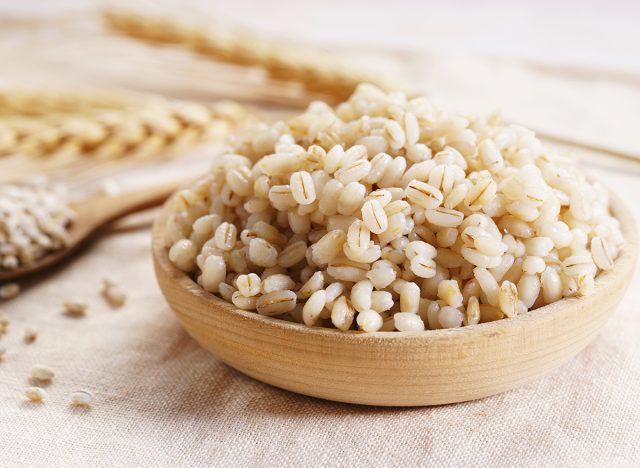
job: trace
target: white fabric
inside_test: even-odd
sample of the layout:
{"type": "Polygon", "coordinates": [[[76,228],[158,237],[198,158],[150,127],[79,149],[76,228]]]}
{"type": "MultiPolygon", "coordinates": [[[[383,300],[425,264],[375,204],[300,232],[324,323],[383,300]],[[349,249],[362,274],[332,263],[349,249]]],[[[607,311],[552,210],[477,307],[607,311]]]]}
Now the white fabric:
{"type": "MultiPolygon", "coordinates": [[[[69,264],[22,285],[25,290],[16,300],[0,304],[0,315],[11,319],[9,332],[0,341],[9,350],[0,366],[0,467],[239,466],[640,466],[640,328],[638,272],[618,311],[591,345],[559,370],[516,390],[479,401],[439,407],[402,409],[363,407],[328,402],[293,394],[254,381],[216,361],[187,335],[169,310],[155,282],[151,264],[148,225],[144,218],[133,220],[87,248],[69,264]],[[23,393],[33,364],[49,364],[57,373],[44,404],[25,403],[23,393]],[[122,309],[111,309],[98,294],[104,273],[120,279],[128,293],[130,302],[122,309]],[[91,303],[87,318],[72,319],[62,315],[62,300],[79,295],[91,303]],[[82,387],[94,393],[97,399],[90,410],[69,406],[70,393],[82,387]],[[36,343],[24,344],[21,335],[28,324],[41,330],[36,343]]],[[[640,101],[640,90],[610,82],[558,79],[514,65],[479,65],[479,61],[445,61],[405,62],[386,59],[409,78],[431,85],[431,94],[462,108],[467,100],[475,110],[507,107],[507,115],[570,136],[586,135],[602,144],[633,149],[637,138],[637,108],[627,104],[640,101]],[[589,99],[598,89],[612,99],[589,99]],[[553,111],[559,97],[565,97],[560,113],[553,111]],[[465,69],[484,72],[464,75],[465,69]]],[[[636,219],[640,219],[638,163],[622,164],[613,159],[590,166],[591,172],[629,201],[636,219]]],[[[87,62],[99,67],[100,61],[70,61],[87,42],[74,40],[71,49],[38,49],[39,57],[53,56],[42,69],[58,74],[76,69],[75,81],[89,77],[87,62]]],[[[26,54],[4,40],[0,56],[14,58],[3,69],[2,82],[22,82],[23,77],[50,78],[40,71],[36,75],[18,59],[26,54]]],[[[133,63],[110,76],[122,84],[135,68],[133,63]]],[[[165,89],[186,89],[174,80],[165,89]]],[[[126,59],[114,44],[118,60],[126,59]]],[[[139,173],[146,184],[151,174],[139,173]]]]}

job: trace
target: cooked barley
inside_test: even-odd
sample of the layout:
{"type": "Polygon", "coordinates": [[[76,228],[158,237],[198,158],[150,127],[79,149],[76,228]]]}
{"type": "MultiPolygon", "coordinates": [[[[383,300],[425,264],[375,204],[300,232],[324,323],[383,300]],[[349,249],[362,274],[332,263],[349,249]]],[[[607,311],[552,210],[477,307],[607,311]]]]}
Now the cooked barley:
{"type": "Polygon", "coordinates": [[[393,315],[395,329],[402,332],[418,331],[422,331],[425,329],[424,324],[420,316],[415,313],[409,312],[400,312],[393,315]]]}
{"type": "Polygon", "coordinates": [[[444,280],[439,283],[438,288],[438,298],[443,300],[447,305],[456,308],[462,306],[463,302],[463,297],[460,291],[458,282],[454,280],[444,280]]]}
{"type": "Polygon", "coordinates": [[[236,280],[236,286],[240,294],[246,297],[250,297],[258,295],[261,291],[261,281],[259,276],[254,273],[244,275],[240,275],[236,280]]]}
{"type": "Polygon", "coordinates": [[[386,291],[373,291],[371,297],[371,309],[379,313],[381,313],[389,310],[393,307],[394,303],[393,298],[390,292],[386,291]]]}
{"type": "Polygon", "coordinates": [[[500,286],[494,277],[484,268],[477,267],[473,271],[474,276],[480,288],[486,297],[489,305],[498,306],[499,298],[499,292],[500,286]]]}
{"type": "Polygon", "coordinates": [[[416,283],[412,282],[405,281],[400,288],[399,292],[400,296],[400,311],[403,312],[417,313],[418,311],[420,296],[420,288],[416,283]]]}
{"type": "Polygon", "coordinates": [[[257,300],[255,307],[260,315],[280,315],[293,310],[296,305],[296,293],[289,290],[285,290],[283,291],[277,291],[260,296],[257,300]]]}
{"type": "MultiPolygon", "coordinates": [[[[396,93],[387,94],[363,84],[349,100],[335,109],[315,102],[304,115],[270,126],[262,125],[234,137],[208,177],[178,194],[166,231],[172,263],[192,275],[203,288],[242,308],[311,325],[330,323],[340,330],[384,331],[453,328],[512,317],[565,297],[589,294],[597,287],[597,273],[612,268],[624,242],[618,224],[609,213],[608,202],[600,187],[587,181],[571,161],[557,157],[525,129],[503,123],[498,118],[460,117],[434,110],[423,98],[410,99],[396,93]]],[[[5,246],[0,252],[11,265],[16,254],[5,246]]]]}
{"type": "Polygon", "coordinates": [[[428,221],[436,226],[451,228],[459,226],[462,222],[464,218],[464,214],[462,212],[441,207],[438,207],[434,209],[428,209],[425,211],[425,215],[428,221]]]}
{"type": "Polygon", "coordinates": [[[277,265],[278,255],[276,248],[267,241],[261,238],[253,238],[249,244],[249,259],[256,265],[260,267],[272,267],[277,265]]]}
{"type": "Polygon", "coordinates": [[[323,290],[318,290],[313,293],[304,304],[302,312],[303,322],[308,326],[313,326],[316,322],[318,318],[323,310],[326,303],[327,293],[323,290]]]}
{"type": "Polygon", "coordinates": [[[459,328],[462,324],[465,316],[460,310],[454,307],[449,306],[441,307],[438,313],[438,322],[443,329],[452,328],[459,328]]]}
{"type": "Polygon", "coordinates": [[[590,248],[594,263],[602,270],[610,270],[613,266],[613,261],[609,253],[607,245],[605,240],[600,237],[596,236],[591,241],[590,248]]]}
{"type": "Polygon", "coordinates": [[[383,318],[377,311],[373,310],[365,310],[360,312],[357,316],[356,321],[360,329],[366,332],[374,332],[380,330],[383,324],[383,318]]]}
{"type": "MultiPolygon", "coordinates": [[[[514,265],[515,259],[511,254],[506,253],[502,257],[500,264],[497,266],[488,270],[491,274],[497,281],[501,281],[514,265]]],[[[522,264],[524,267],[524,260],[522,264]]],[[[537,258],[536,256],[531,258],[537,258]]]]}
{"type": "Polygon", "coordinates": [[[380,234],[386,231],[388,226],[388,222],[387,215],[382,205],[379,200],[374,199],[365,202],[362,208],[362,218],[363,222],[370,231],[371,233],[380,234]]]}
{"type": "Polygon", "coordinates": [[[331,309],[335,300],[341,296],[345,292],[345,287],[344,283],[340,282],[333,282],[327,286],[325,290],[326,294],[326,301],[325,306],[329,309],[331,309]]]}
{"type": "Polygon", "coordinates": [[[432,259],[436,257],[437,251],[434,247],[426,242],[417,240],[407,243],[405,247],[405,251],[407,258],[412,259],[417,256],[421,256],[428,259],[432,259]]]}
{"type": "Polygon", "coordinates": [[[541,285],[540,279],[537,274],[523,274],[517,284],[517,291],[519,300],[525,305],[527,310],[532,308],[540,293],[541,285]]]}
{"type": "Polygon", "coordinates": [[[524,260],[522,265],[522,269],[524,273],[529,274],[540,274],[545,270],[546,266],[545,260],[541,257],[537,256],[527,256],[524,260]]]}
{"type": "Polygon", "coordinates": [[[553,242],[550,238],[546,237],[534,237],[536,238],[529,239],[525,241],[525,246],[527,254],[533,256],[544,257],[548,256],[550,252],[554,246],[553,242]]]}
{"type": "Polygon", "coordinates": [[[178,268],[184,271],[190,271],[194,268],[197,252],[197,248],[191,240],[185,239],[181,239],[174,244],[169,251],[169,258],[178,268]]]}
{"type": "Polygon", "coordinates": [[[310,278],[302,285],[298,291],[297,296],[300,299],[306,299],[312,295],[315,292],[323,288],[324,284],[324,275],[319,271],[312,274],[310,278]]]}
{"type": "Polygon", "coordinates": [[[295,287],[295,283],[291,277],[285,274],[274,274],[269,276],[262,280],[261,287],[262,293],[265,294],[276,291],[292,289],[295,287]]]}
{"type": "Polygon", "coordinates": [[[498,301],[500,309],[504,315],[510,318],[516,316],[518,311],[518,294],[517,287],[512,283],[504,280],[499,289],[498,301]]]}
{"type": "Polygon", "coordinates": [[[435,209],[443,202],[443,194],[435,187],[423,182],[416,180],[412,180],[407,186],[405,190],[406,196],[409,200],[425,209],[435,209]]]}
{"type": "Polygon", "coordinates": [[[222,256],[212,255],[207,257],[202,268],[201,282],[201,286],[206,290],[214,293],[219,291],[219,285],[226,279],[226,264],[222,256]]]}
{"type": "Polygon", "coordinates": [[[334,326],[342,331],[347,331],[351,326],[353,322],[355,314],[354,310],[347,301],[345,297],[341,295],[333,304],[331,314],[331,320],[334,326]]]}
{"type": "Polygon", "coordinates": [[[304,171],[294,172],[291,176],[290,185],[292,194],[297,203],[304,205],[308,205],[312,203],[316,200],[316,193],[312,177],[308,172],[304,171]]]}
{"type": "Polygon", "coordinates": [[[226,283],[222,282],[218,285],[219,292],[221,297],[228,302],[232,302],[233,298],[233,294],[237,291],[234,287],[226,283]]]}
{"type": "Polygon", "coordinates": [[[350,299],[353,306],[356,311],[361,312],[372,309],[372,299],[373,285],[371,281],[367,280],[361,280],[354,284],[351,290],[350,299]]]}
{"type": "Polygon", "coordinates": [[[479,301],[477,296],[471,296],[468,301],[467,306],[465,310],[464,325],[470,325],[479,324],[481,316],[480,311],[479,301]]]}

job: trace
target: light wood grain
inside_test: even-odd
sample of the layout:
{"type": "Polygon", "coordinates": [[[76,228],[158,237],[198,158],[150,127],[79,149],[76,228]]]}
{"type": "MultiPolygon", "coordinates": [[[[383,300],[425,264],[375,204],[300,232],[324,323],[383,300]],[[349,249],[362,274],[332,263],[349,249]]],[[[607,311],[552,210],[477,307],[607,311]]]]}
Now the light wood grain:
{"type": "Polygon", "coordinates": [[[584,348],[596,335],[614,311],[631,279],[636,259],[638,243],[635,222],[622,202],[613,195],[613,212],[621,222],[626,242],[612,270],[597,277],[595,294],[587,297],[565,299],[515,318],[458,329],[428,331],[417,333],[380,332],[369,334],[308,327],[241,310],[205,291],[169,261],[163,233],[169,201],[153,227],[153,255],[157,279],[165,297],[185,328],[201,345],[227,364],[252,377],[275,386],[303,394],[342,402],[387,406],[411,406],[436,405],[478,399],[517,387],[558,367],[584,348]]]}
{"type": "Polygon", "coordinates": [[[127,215],[162,204],[176,190],[188,182],[181,180],[114,196],[104,196],[87,199],[71,204],[71,208],[76,212],[77,218],[73,221],[68,230],[69,236],[67,247],[45,256],[33,263],[14,270],[0,270],[0,282],[11,281],[43,271],[68,258],[93,237],[99,233],[100,229],[110,223],[127,215]]]}

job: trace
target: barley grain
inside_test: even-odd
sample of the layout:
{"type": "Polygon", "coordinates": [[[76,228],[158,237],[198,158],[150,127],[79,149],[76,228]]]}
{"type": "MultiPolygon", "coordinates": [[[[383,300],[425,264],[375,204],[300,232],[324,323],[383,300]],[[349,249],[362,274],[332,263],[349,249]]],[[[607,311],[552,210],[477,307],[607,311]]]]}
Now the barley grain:
{"type": "Polygon", "coordinates": [[[277,291],[260,296],[256,303],[256,307],[259,314],[264,315],[279,315],[292,311],[296,305],[296,293],[289,290],[282,291],[277,291]]]}
{"type": "Polygon", "coordinates": [[[355,312],[353,308],[348,303],[345,297],[341,296],[334,302],[331,313],[331,321],[335,327],[342,331],[347,331],[351,326],[354,320],[355,312]]]}
{"type": "Polygon", "coordinates": [[[0,299],[7,300],[15,298],[20,292],[20,286],[16,283],[8,283],[0,286],[0,299]]]}
{"type": "Polygon", "coordinates": [[[34,365],[31,370],[31,378],[38,381],[49,381],[53,379],[55,375],[54,371],[50,367],[43,365],[34,365]]]}
{"type": "Polygon", "coordinates": [[[480,307],[478,299],[476,296],[471,296],[468,301],[467,306],[465,311],[464,322],[464,326],[479,324],[481,316],[480,311],[480,307]]]}
{"type": "Polygon", "coordinates": [[[67,299],[63,302],[64,310],[67,315],[75,317],[81,317],[86,315],[88,308],[88,304],[83,300],[79,298],[75,297],[67,299]]]}
{"type": "Polygon", "coordinates": [[[438,315],[438,322],[442,328],[446,329],[449,328],[457,328],[461,326],[464,319],[464,315],[461,311],[456,308],[449,306],[445,306],[440,308],[438,315]]]}
{"type": "MultiPolygon", "coordinates": [[[[598,273],[611,268],[624,243],[618,224],[610,214],[601,188],[587,181],[578,171],[541,145],[530,132],[492,118],[462,117],[435,110],[422,99],[410,99],[362,85],[350,100],[333,109],[322,103],[312,103],[306,112],[285,122],[248,129],[230,141],[208,177],[177,194],[166,232],[172,262],[195,278],[200,285],[242,308],[314,326],[321,324],[345,330],[412,330],[454,328],[512,317],[562,298],[589,294],[597,288],[598,273]]],[[[20,260],[11,246],[0,249],[4,262],[10,266],[20,260]]],[[[129,139],[141,138],[132,126],[129,139]]],[[[187,113],[189,120],[201,118],[187,113]]]]}
{"type": "Polygon", "coordinates": [[[29,401],[36,402],[40,402],[44,401],[47,397],[47,393],[43,388],[37,387],[28,387],[25,391],[25,396],[29,401]]]}
{"type": "Polygon", "coordinates": [[[77,406],[89,406],[93,404],[95,398],[93,394],[87,390],[77,390],[72,393],[70,399],[72,405],[77,406]]]}
{"type": "Polygon", "coordinates": [[[302,310],[303,318],[304,323],[308,326],[314,326],[326,304],[326,299],[327,295],[326,291],[322,290],[318,290],[313,293],[305,303],[302,310]]]}
{"type": "Polygon", "coordinates": [[[400,312],[393,315],[394,322],[395,329],[401,332],[418,332],[424,330],[424,324],[421,318],[416,313],[408,312],[400,312]]]}

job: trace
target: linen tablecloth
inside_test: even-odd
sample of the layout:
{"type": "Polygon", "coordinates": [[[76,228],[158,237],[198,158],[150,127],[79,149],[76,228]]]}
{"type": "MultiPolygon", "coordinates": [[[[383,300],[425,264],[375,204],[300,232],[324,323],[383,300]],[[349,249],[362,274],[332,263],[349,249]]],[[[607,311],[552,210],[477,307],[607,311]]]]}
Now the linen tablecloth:
{"type": "MultiPolygon", "coordinates": [[[[547,376],[519,389],[478,401],[438,407],[397,409],[353,406],[304,397],[254,381],[216,360],[189,337],[169,310],[155,282],[151,264],[149,226],[131,222],[91,246],[70,263],[33,283],[17,298],[0,306],[0,315],[11,319],[9,332],[1,341],[9,349],[0,367],[0,466],[402,466],[426,465],[439,466],[547,466],[551,465],[590,466],[606,465],[631,466],[639,462],[640,406],[640,330],[638,274],[620,307],[599,336],[573,360],[547,376]],[[25,403],[23,395],[32,365],[45,363],[57,372],[44,404],[25,403]],[[98,293],[103,275],[114,275],[126,288],[130,302],[122,309],[111,309],[98,293]],[[80,296],[91,304],[87,318],[74,319],[62,315],[62,301],[71,296],[80,296]],[[84,387],[97,397],[90,409],[69,406],[70,393],[84,387]],[[35,344],[22,342],[23,329],[33,324],[41,331],[35,344]]],[[[639,194],[636,176],[611,173],[603,179],[624,197],[637,199],[639,194]]],[[[632,203],[635,218],[640,220],[640,207],[632,203]]]]}
{"type": "MultiPolygon", "coordinates": [[[[149,224],[152,215],[142,215],[119,224],[64,266],[23,284],[23,293],[14,300],[0,303],[0,316],[10,319],[9,331],[0,341],[8,350],[0,366],[0,466],[118,466],[494,466],[638,466],[640,462],[640,328],[638,271],[621,305],[598,337],[579,355],[549,375],[513,391],[473,402],[426,408],[375,408],[328,402],[288,392],[257,382],[222,364],[198,346],[181,327],[164,300],[156,284],[151,264],[149,224]],[[45,363],[57,374],[46,390],[49,398],[42,405],[24,401],[31,366],[45,363]],[[111,309],[100,295],[100,282],[108,274],[122,283],[130,299],[122,309],[111,309]],[[77,295],[91,304],[87,317],[74,319],[62,315],[62,300],[77,295]],[[76,389],[88,389],[97,397],[91,408],[71,407],[68,396],[76,389]],[[36,342],[28,345],[21,340],[26,326],[36,326],[40,331],[36,342]]],[[[550,75],[526,67],[473,60],[430,61],[424,56],[424,66],[418,74],[416,63],[400,63],[397,70],[420,82],[437,98],[465,109],[465,103],[477,110],[505,109],[507,116],[541,128],[632,151],[637,140],[638,108],[629,104],[640,101],[640,90],[628,83],[550,75]],[[567,100],[555,108],[559,95],[567,100]]],[[[626,199],[636,219],[640,219],[640,164],[590,159],[589,171],[626,199]]],[[[130,186],[149,181],[145,173],[129,178],[130,186]]]]}

